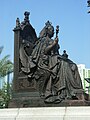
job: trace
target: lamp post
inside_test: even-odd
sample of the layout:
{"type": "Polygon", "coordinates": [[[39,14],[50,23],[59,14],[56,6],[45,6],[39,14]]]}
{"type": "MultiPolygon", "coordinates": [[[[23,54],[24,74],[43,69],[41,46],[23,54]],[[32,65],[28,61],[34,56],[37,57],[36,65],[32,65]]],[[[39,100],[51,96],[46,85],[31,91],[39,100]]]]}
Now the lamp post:
{"type": "MultiPolygon", "coordinates": [[[[88,0],[87,3],[88,3],[88,7],[90,7],[90,0],[88,0]]],[[[87,12],[90,13],[90,10],[87,12]]]]}

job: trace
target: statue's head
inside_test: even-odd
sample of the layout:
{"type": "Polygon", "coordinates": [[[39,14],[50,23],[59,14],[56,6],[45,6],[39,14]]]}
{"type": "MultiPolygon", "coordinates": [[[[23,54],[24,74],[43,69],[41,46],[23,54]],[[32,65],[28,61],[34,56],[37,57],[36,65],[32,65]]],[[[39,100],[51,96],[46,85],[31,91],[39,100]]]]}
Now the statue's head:
{"type": "Polygon", "coordinates": [[[53,37],[54,33],[54,28],[51,23],[52,22],[47,21],[45,24],[45,26],[40,33],[40,37],[44,37],[48,35],[50,38],[53,37]]]}

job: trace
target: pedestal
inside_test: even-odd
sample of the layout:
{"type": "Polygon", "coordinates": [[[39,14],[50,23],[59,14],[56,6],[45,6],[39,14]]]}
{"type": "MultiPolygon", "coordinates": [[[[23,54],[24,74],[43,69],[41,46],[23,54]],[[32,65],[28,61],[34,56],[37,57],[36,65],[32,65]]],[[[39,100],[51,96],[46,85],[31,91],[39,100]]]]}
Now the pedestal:
{"type": "Polygon", "coordinates": [[[0,109],[0,120],[90,120],[90,107],[84,107],[80,106],[82,107],[42,107],[38,108],[40,107],[36,108],[22,108],[6,109],[0,109]]]}

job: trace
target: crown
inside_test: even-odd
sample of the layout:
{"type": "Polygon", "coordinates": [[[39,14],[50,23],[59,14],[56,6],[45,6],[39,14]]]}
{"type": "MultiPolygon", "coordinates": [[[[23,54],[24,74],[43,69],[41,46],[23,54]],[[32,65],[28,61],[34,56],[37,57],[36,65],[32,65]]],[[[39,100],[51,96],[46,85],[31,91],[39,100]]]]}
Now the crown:
{"type": "Polygon", "coordinates": [[[52,23],[48,21],[45,23],[46,27],[47,28],[52,25],[52,23]]]}

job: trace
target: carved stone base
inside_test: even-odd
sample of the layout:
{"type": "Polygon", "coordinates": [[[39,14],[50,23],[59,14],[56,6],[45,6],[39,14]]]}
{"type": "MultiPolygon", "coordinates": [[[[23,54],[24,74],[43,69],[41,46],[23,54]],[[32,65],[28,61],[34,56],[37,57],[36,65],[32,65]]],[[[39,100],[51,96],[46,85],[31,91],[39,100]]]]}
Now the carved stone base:
{"type": "Polygon", "coordinates": [[[16,93],[14,94],[12,99],[9,104],[9,108],[18,108],[33,107],[60,107],[65,106],[63,107],[72,106],[89,106],[90,105],[90,101],[82,100],[64,100],[59,103],[46,103],[44,102],[44,98],[41,98],[39,94],[39,92],[27,92],[23,93],[16,93]]]}

